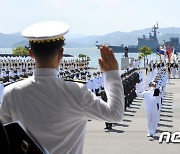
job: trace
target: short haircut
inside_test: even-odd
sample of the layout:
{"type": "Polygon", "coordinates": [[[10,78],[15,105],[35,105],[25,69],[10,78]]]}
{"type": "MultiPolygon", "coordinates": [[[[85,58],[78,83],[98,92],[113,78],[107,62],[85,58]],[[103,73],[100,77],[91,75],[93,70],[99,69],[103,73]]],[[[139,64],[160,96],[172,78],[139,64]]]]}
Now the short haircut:
{"type": "Polygon", "coordinates": [[[156,87],[156,84],[151,82],[149,83],[149,87],[156,87]]]}
{"type": "Polygon", "coordinates": [[[57,41],[43,42],[39,43],[37,42],[35,43],[31,42],[29,43],[35,58],[38,60],[42,61],[46,60],[50,60],[50,59],[54,58],[54,56],[58,53],[56,52],[64,46],[64,40],[55,40],[57,41]]]}

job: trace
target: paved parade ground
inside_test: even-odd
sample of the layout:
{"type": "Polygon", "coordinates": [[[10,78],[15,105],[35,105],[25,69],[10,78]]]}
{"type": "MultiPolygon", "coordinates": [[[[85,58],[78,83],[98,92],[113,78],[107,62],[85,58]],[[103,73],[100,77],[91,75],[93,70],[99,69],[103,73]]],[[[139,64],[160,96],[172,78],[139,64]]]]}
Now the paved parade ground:
{"type": "Polygon", "coordinates": [[[86,135],[85,139],[84,154],[180,154],[180,143],[166,143],[164,140],[163,143],[159,143],[159,137],[160,133],[165,131],[174,132],[180,131],[180,79],[171,79],[171,83],[166,85],[166,91],[164,100],[161,111],[161,116],[160,121],[156,135],[154,138],[146,137],[147,133],[147,123],[144,102],[143,98],[135,99],[131,105],[124,114],[124,118],[122,122],[117,124],[113,124],[113,129],[108,131],[104,129],[105,125],[104,122],[95,121],[95,120],[88,122],[86,135]]]}

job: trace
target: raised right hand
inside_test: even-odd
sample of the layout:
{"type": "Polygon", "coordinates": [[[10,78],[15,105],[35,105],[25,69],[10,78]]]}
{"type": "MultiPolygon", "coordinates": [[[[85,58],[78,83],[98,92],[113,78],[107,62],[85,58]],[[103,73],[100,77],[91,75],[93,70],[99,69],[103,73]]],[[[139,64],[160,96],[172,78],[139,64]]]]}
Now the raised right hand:
{"type": "Polygon", "coordinates": [[[101,71],[104,73],[111,70],[119,70],[119,66],[117,61],[111,48],[110,48],[106,45],[104,45],[100,47],[100,50],[101,58],[98,59],[98,60],[100,67],[101,71]]]}

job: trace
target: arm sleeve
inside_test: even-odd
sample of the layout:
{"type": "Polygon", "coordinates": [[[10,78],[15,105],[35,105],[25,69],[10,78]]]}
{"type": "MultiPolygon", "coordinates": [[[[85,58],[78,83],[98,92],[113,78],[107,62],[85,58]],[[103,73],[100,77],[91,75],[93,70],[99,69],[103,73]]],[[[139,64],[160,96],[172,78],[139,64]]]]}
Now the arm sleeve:
{"type": "Polygon", "coordinates": [[[5,93],[5,92],[4,90],[2,97],[2,103],[0,105],[0,119],[2,122],[3,123],[7,123],[12,122],[12,120],[11,116],[9,103],[8,98],[5,93]]]}
{"type": "Polygon", "coordinates": [[[143,98],[145,93],[145,91],[141,93],[136,90],[135,90],[137,97],[139,97],[143,98]]]}
{"type": "Polygon", "coordinates": [[[105,77],[104,81],[106,94],[108,99],[107,103],[105,102],[101,99],[97,97],[91,92],[88,90],[86,86],[83,86],[82,91],[82,96],[83,94],[82,100],[83,108],[85,113],[88,118],[98,119],[107,121],[112,122],[118,122],[121,120],[122,120],[124,113],[124,94],[122,82],[120,76],[119,71],[113,70],[105,73],[105,77]]]}

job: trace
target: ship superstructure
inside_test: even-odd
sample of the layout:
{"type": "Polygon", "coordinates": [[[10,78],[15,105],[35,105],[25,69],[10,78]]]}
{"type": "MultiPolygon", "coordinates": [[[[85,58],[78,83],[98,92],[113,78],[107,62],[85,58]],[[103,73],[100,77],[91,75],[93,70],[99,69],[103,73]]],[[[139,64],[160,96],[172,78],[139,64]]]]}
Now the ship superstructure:
{"type": "MultiPolygon", "coordinates": [[[[139,52],[139,48],[143,47],[141,46],[146,46],[152,49],[153,52],[156,52],[156,48],[159,47],[158,41],[157,39],[157,35],[158,23],[155,27],[155,24],[152,28],[152,34],[150,31],[149,36],[149,38],[146,38],[146,37],[144,34],[143,37],[139,37],[138,40],[138,41],[137,45],[130,45],[126,46],[128,47],[128,52],[133,53],[137,53],[139,52]]],[[[119,46],[115,46],[109,45],[115,53],[124,53],[124,50],[125,46],[123,45],[119,46]]],[[[100,44],[96,44],[97,47],[99,48],[101,45],[100,44]]]]}

